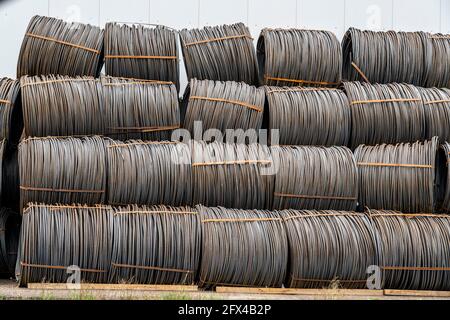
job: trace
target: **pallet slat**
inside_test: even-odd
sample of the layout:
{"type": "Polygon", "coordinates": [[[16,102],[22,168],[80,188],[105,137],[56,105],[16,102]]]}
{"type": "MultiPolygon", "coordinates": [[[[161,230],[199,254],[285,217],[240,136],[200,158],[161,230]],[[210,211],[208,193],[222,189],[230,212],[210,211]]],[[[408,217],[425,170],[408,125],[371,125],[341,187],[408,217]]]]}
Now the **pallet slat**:
{"type": "MultiPolygon", "coordinates": [[[[80,285],[80,290],[120,290],[153,291],[198,291],[198,287],[193,285],[151,285],[129,284],[86,284],[84,283],[80,285]]],[[[72,289],[65,283],[29,283],[27,287],[30,289],[49,290],[63,290],[72,289]]]]}
{"type": "Polygon", "coordinates": [[[257,294],[275,294],[298,295],[340,295],[363,296],[383,296],[383,290],[353,289],[310,289],[288,288],[268,288],[246,287],[229,287],[219,286],[215,288],[217,293],[234,293],[257,294]]]}

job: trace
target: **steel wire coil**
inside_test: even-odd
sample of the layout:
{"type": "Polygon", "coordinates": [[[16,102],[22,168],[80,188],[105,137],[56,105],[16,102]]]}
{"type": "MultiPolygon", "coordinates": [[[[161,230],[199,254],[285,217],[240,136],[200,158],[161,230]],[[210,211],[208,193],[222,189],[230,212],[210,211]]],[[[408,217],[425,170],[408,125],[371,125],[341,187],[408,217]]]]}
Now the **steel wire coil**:
{"type": "Polygon", "coordinates": [[[273,209],[306,209],[329,210],[346,210],[351,211],[356,210],[358,190],[358,169],[352,153],[347,147],[285,146],[274,146],[270,148],[276,170],[274,192],[273,209]]]}
{"type": "Polygon", "coordinates": [[[431,34],[427,33],[428,42],[426,54],[427,54],[426,59],[428,65],[426,77],[426,82],[421,86],[430,87],[445,87],[450,88],[450,62],[449,58],[450,54],[450,36],[441,34],[431,34]]]}
{"type": "Polygon", "coordinates": [[[347,145],[350,136],[351,120],[351,113],[348,99],[342,90],[335,89],[313,88],[289,87],[280,88],[276,87],[265,87],[267,108],[264,117],[266,125],[269,130],[278,130],[279,137],[278,142],[281,145],[320,145],[324,146],[341,145],[347,145]]]}
{"type": "Polygon", "coordinates": [[[117,205],[135,204],[152,205],[166,204],[174,206],[187,205],[191,204],[192,196],[191,185],[192,181],[191,152],[189,146],[183,143],[169,142],[154,142],[130,141],[125,144],[117,141],[110,144],[107,149],[108,175],[108,200],[110,204],[117,205]]]}
{"type": "Polygon", "coordinates": [[[29,23],[20,51],[17,69],[17,78],[26,75],[32,76],[57,74],[71,76],[99,76],[103,62],[103,31],[99,27],[78,23],[67,23],[62,20],[54,18],[41,16],[34,16],[29,23]]]}
{"type": "Polygon", "coordinates": [[[373,230],[367,215],[361,213],[329,210],[325,211],[307,210],[303,211],[293,210],[286,210],[279,213],[284,220],[289,246],[289,275],[285,283],[287,287],[310,288],[338,288],[361,289],[366,287],[367,277],[366,271],[369,266],[378,264],[377,259],[378,253],[377,244],[373,236],[373,230]]]}
{"type": "Polygon", "coordinates": [[[109,141],[97,136],[82,138],[30,138],[20,143],[18,159],[19,165],[20,187],[21,209],[29,202],[40,202],[50,204],[70,204],[74,203],[89,204],[96,204],[105,203],[106,197],[106,184],[107,170],[106,147],[109,141]]]}
{"type": "Polygon", "coordinates": [[[112,262],[110,282],[120,282],[146,284],[193,284],[196,279],[200,258],[201,234],[200,224],[197,210],[189,207],[178,207],[154,206],[148,207],[129,206],[114,209],[114,225],[112,262]]]}
{"type": "Polygon", "coordinates": [[[257,45],[257,54],[259,67],[260,83],[272,86],[316,86],[320,87],[329,86],[334,87],[338,86],[341,80],[342,60],[341,47],[339,41],[333,33],[328,31],[305,30],[295,29],[263,29],[259,37],[257,45]]]}
{"type": "Polygon", "coordinates": [[[1,208],[0,211],[0,276],[10,276],[14,274],[16,260],[17,258],[17,251],[19,239],[20,229],[20,224],[21,220],[19,215],[15,212],[10,209],[6,208],[1,208]]]}
{"type": "Polygon", "coordinates": [[[443,142],[439,149],[437,156],[437,161],[440,165],[439,171],[440,173],[437,178],[437,184],[438,186],[436,194],[437,202],[437,211],[441,211],[446,213],[450,212],[450,171],[448,168],[450,161],[450,144],[447,142],[443,142]]]}
{"type": "Polygon", "coordinates": [[[426,76],[431,62],[427,56],[428,36],[425,32],[399,32],[389,31],[385,32],[363,31],[354,28],[350,28],[345,34],[342,42],[343,60],[343,79],[350,81],[365,81],[373,83],[407,83],[421,86],[425,86],[426,76]]]}
{"type": "Polygon", "coordinates": [[[201,141],[192,141],[192,181],[193,205],[202,204],[208,206],[223,206],[229,208],[252,209],[267,209],[271,207],[273,199],[274,178],[273,163],[269,148],[260,144],[232,144],[216,142],[208,143],[201,141]]]}
{"type": "Polygon", "coordinates": [[[1,171],[2,175],[1,180],[1,193],[0,197],[2,206],[10,208],[16,212],[19,212],[20,208],[20,191],[19,187],[20,183],[19,178],[18,151],[18,147],[14,145],[6,145],[3,152],[3,158],[0,162],[1,166],[1,171]]]}
{"type": "Polygon", "coordinates": [[[425,108],[418,88],[411,85],[403,84],[373,84],[354,82],[344,82],[345,91],[349,100],[352,118],[352,124],[350,144],[353,149],[362,144],[374,145],[380,143],[413,142],[425,138],[425,108]]]}
{"type": "Polygon", "coordinates": [[[212,80],[244,82],[251,85],[258,85],[258,70],[256,54],[255,50],[249,29],[242,23],[236,23],[236,24],[211,27],[206,27],[202,29],[184,29],[180,31],[180,40],[188,79],[196,78],[200,80],[208,79],[212,80]]]}
{"type": "Polygon", "coordinates": [[[402,211],[407,213],[423,212],[430,213],[435,211],[438,201],[436,195],[439,188],[439,177],[442,164],[437,161],[438,137],[423,142],[406,143],[391,145],[385,144],[374,146],[360,145],[355,151],[355,158],[357,162],[359,171],[359,202],[361,206],[373,209],[402,211]]]}
{"type": "Polygon", "coordinates": [[[0,194],[1,204],[3,204],[3,194],[5,181],[4,168],[4,160],[7,148],[7,144],[5,139],[1,140],[0,141],[0,171],[0,194]]]}
{"type": "Polygon", "coordinates": [[[71,266],[79,267],[81,282],[94,283],[103,283],[107,282],[110,269],[113,241],[113,217],[112,210],[102,206],[92,207],[73,205],[69,206],[32,204],[24,211],[19,246],[19,254],[16,266],[16,273],[20,286],[24,286],[28,283],[38,282],[65,283],[71,275],[75,276],[76,269],[72,269],[72,273],[68,272],[71,266]]]}
{"type": "Polygon", "coordinates": [[[429,290],[450,290],[450,248],[448,244],[450,240],[450,216],[446,215],[418,214],[404,214],[392,211],[368,210],[379,247],[379,258],[382,280],[382,287],[386,289],[429,290]]]}
{"type": "Polygon", "coordinates": [[[226,135],[227,129],[233,129],[235,135],[238,139],[243,135],[252,133],[246,131],[254,128],[254,137],[256,141],[257,131],[262,127],[265,94],[263,89],[248,85],[242,82],[202,80],[191,79],[188,91],[185,94],[184,99],[187,106],[186,113],[184,119],[184,126],[193,136],[195,132],[194,122],[201,121],[202,130],[217,129],[226,135]],[[241,134],[236,131],[240,129],[242,130],[241,134]]]}
{"type": "Polygon", "coordinates": [[[423,101],[425,113],[425,138],[430,139],[434,136],[438,136],[441,141],[450,141],[450,89],[426,88],[419,88],[420,93],[423,101]]]}
{"type": "Polygon", "coordinates": [[[21,104],[20,87],[19,81],[7,78],[2,78],[0,81],[0,139],[6,139],[11,144],[18,144],[21,135],[23,130],[22,108],[21,104]]]}
{"type": "Polygon", "coordinates": [[[175,30],[160,25],[154,26],[134,25],[114,23],[107,23],[105,27],[105,66],[106,74],[111,76],[172,82],[179,91],[179,65],[177,40],[178,34],[175,30]]]}
{"type": "Polygon", "coordinates": [[[226,209],[221,207],[211,208],[199,206],[202,232],[202,250],[200,268],[200,279],[199,286],[209,288],[221,285],[250,286],[263,287],[281,287],[286,275],[286,270],[288,262],[288,246],[286,232],[282,220],[277,212],[250,210],[226,209]]]}

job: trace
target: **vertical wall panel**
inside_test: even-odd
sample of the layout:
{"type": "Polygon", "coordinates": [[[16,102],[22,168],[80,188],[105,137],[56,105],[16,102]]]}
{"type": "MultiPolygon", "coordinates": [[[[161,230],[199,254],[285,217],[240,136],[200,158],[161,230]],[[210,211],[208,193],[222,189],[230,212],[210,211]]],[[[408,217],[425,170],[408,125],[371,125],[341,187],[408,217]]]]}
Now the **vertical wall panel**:
{"type": "Polygon", "coordinates": [[[365,30],[372,30],[381,31],[392,30],[392,18],[393,20],[392,12],[393,0],[346,0],[345,9],[346,7],[345,16],[345,29],[353,27],[365,30]]]}
{"type": "Polygon", "coordinates": [[[100,26],[103,27],[106,22],[118,21],[119,22],[148,23],[149,22],[150,16],[150,0],[100,0],[100,26]]]}
{"type": "Polygon", "coordinates": [[[393,11],[393,26],[395,30],[408,31],[417,31],[440,32],[440,10],[441,0],[414,1],[408,0],[394,0],[393,11]]]}
{"type": "Polygon", "coordinates": [[[67,21],[80,22],[95,25],[99,25],[99,4],[100,0],[49,0],[49,16],[56,17],[67,21]]]}
{"type": "Polygon", "coordinates": [[[327,30],[335,33],[340,41],[345,31],[345,22],[344,18],[345,10],[345,0],[298,0],[298,23],[299,27],[308,29],[327,30]]]}
{"type": "Polygon", "coordinates": [[[199,11],[199,21],[201,26],[212,25],[230,24],[238,22],[242,22],[247,24],[247,18],[248,0],[229,0],[225,1],[221,0],[200,0],[199,11]]]}
{"type": "Polygon", "coordinates": [[[440,20],[441,22],[440,28],[440,32],[446,34],[450,34],[450,1],[446,0],[441,0],[440,20]]]}

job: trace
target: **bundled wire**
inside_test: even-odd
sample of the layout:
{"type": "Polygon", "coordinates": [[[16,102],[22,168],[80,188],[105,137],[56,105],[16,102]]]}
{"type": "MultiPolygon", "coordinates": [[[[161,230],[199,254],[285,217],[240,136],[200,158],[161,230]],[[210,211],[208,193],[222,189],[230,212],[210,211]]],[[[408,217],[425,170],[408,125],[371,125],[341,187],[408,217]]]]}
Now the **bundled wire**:
{"type": "Polygon", "coordinates": [[[179,90],[179,75],[178,52],[177,39],[178,33],[174,30],[160,25],[148,27],[141,25],[130,25],[115,23],[107,23],[105,27],[105,66],[106,74],[113,76],[140,79],[171,82],[176,85],[177,91],[179,90]]]}
{"type": "Polygon", "coordinates": [[[425,130],[426,128],[425,137],[430,140],[434,136],[438,136],[441,141],[450,141],[450,89],[426,88],[418,88],[423,101],[425,113],[425,130]]]}
{"type": "Polygon", "coordinates": [[[437,202],[436,206],[437,211],[450,212],[450,171],[448,167],[450,162],[450,145],[448,142],[444,142],[440,147],[437,156],[437,162],[440,166],[438,171],[440,174],[436,177],[437,181],[436,183],[438,187],[436,194],[437,202]]]}
{"type": "Polygon", "coordinates": [[[192,174],[193,204],[202,204],[208,206],[223,206],[229,208],[254,209],[266,209],[271,207],[273,196],[274,177],[273,173],[273,163],[269,148],[264,145],[254,143],[249,145],[241,144],[232,144],[216,142],[208,143],[201,141],[192,141],[192,174]]]}
{"type": "Polygon", "coordinates": [[[17,69],[17,77],[26,76],[58,74],[72,76],[99,76],[103,61],[103,32],[99,27],[78,23],[68,23],[58,19],[54,18],[39,16],[34,16],[29,23],[20,51],[17,69]]]}
{"type": "Polygon", "coordinates": [[[7,148],[7,143],[5,139],[1,140],[0,141],[0,167],[1,171],[0,178],[0,198],[3,202],[3,188],[8,186],[5,186],[5,177],[3,173],[4,171],[4,161],[5,155],[7,148]]]}
{"type": "Polygon", "coordinates": [[[225,209],[221,207],[211,208],[200,206],[199,209],[201,217],[202,237],[202,251],[200,267],[200,278],[199,287],[214,287],[220,285],[252,286],[261,287],[281,287],[286,275],[286,270],[288,262],[288,246],[286,232],[281,217],[275,212],[252,210],[225,209]]]}
{"type": "Polygon", "coordinates": [[[448,244],[450,240],[450,216],[446,215],[420,214],[404,214],[392,211],[386,211],[368,210],[379,247],[379,260],[381,271],[383,288],[413,290],[450,290],[450,248],[448,244]]]}
{"type": "Polygon", "coordinates": [[[259,37],[257,45],[257,53],[259,68],[260,82],[266,85],[275,86],[304,86],[327,87],[334,87],[338,86],[341,80],[342,59],[341,54],[341,47],[339,41],[333,33],[328,31],[305,30],[293,29],[263,29],[259,37]]]}
{"type": "Polygon", "coordinates": [[[430,64],[429,57],[427,57],[428,35],[423,32],[399,32],[389,31],[385,32],[363,31],[354,28],[350,28],[344,36],[342,44],[343,56],[343,79],[350,81],[364,81],[374,83],[390,83],[394,82],[403,83],[408,83],[421,86],[425,85],[427,73],[430,64]]]}
{"type": "Polygon", "coordinates": [[[154,205],[164,204],[173,206],[190,205],[192,197],[191,184],[192,179],[191,154],[189,146],[183,143],[165,141],[159,142],[130,141],[125,144],[117,141],[109,145],[107,149],[108,175],[108,200],[110,204],[117,205],[135,204],[154,205]]]}
{"type": "Polygon", "coordinates": [[[0,211],[0,275],[13,275],[14,273],[15,265],[17,257],[17,251],[19,239],[20,229],[20,216],[15,212],[9,209],[5,208],[1,208],[0,211]]]}
{"type": "Polygon", "coordinates": [[[448,58],[450,55],[450,36],[441,34],[431,34],[427,33],[427,55],[426,59],[428,68],[427,67],[426,82],[421,86],[430,87],[445,87],[450,88],[450,62],[448,58]]]}
{"type": "Polygon", "coordinates": [[[197,210],[189,207],[180,207],[176,208],[163,206],[141,207],[130,206],[114,209],[114,240],[110,282],[120,282],[146,284],[193,284],[199,267],[200,256],[201,234],[200,224],[197,210]]]}
{"type": "Polygon", "coordinates": [[[18,151],[18,147],[14,145],[6,145],[3,152],[3,158],[0,162],[1,166],[1,170],[2,176],[0,180],[1,186],[1,202],[2,206],[10,208],[19,213],[20,207],[20,191],[19,187],[20,183],[19,178],[18,151]]]}
{"type": "Polygon", "coordinates": [[[105,202],[107,165],[106,158],[106,148],[108,141],[98,137],[88,137],[80,139],[74,138],[30,138],[22,141],[19,147],[19,155],[20,195],[22,209],[30,202],[40,202],[50,204],[70,204],[74,203],[89,204],[99,204],[105,202]]]}
{"type": "Polygon", "coordinates": [[[256,55],[249,29],[242,22],[237,24],[208,27],[201,29],[184,29],[180,31],[180,38],[185,65],[188,79],[196,78],[202,80],[206,79],[213,80],[244,82],[251,85],[258,85],[258,71],[256,55]]]}
{"type": "Polygon", "coordinates": [[[374,145],[380,143],[412,142],[423,139],[425,135],[425,108],[418,88],[411,85],[394,83],[390,84],[372,84],[356,82],[345,82],[344,87],[349,100],[352,118],[352,126],[350,144],[352,148],[356,148],[359,144],[365,144],[374,145]]]}
{"type": "Polygon", "coordinates": [[[0,81],[0,139],[5,139],[12,144],[18,144],[21,135],[23,130],[23,125],[21,101],[20,90],[20,85],[19,81],[7,78],[2,78],[0,81]]]}
{"type": "Polygon", "coordinates": [[[361,213],[341,211],[320,211],[312,210],[308,211],[286,210],[280,213],[283,217],[289,244],[289,267],[290,273],[286,283],[287,287],[310,288],[323,288],[333,287],[354,289],[366,287],[367,277],[366,271],[369,266],[377,264],[377,247],[373,237],[372,227],[366,214],[361,213]]]}
{"type": "Polygon", "coordinates": [[[441,165],[437,160],[438,138],[435,137],[428,141],[390,145],[385,144],[374,146],[361,145],[355,151],[355,157],[359,170],[359,201],[361,206],[375,209],[396,210],[408,213],[425,212],[434,212],[437,202],[436,195],[439,188],[439,172],[441,165]]]}
{"type": "Polygon", "coordinates": [[[26,136],[61,136],[101,134],[105,133],[105,116],[106,112],[104,103],[101,83],[98,80],[91,77],[82,77],[50,76],[21,77],[21,82],[23,113],[26,136]]]}
{"type": "MultiPolygon", "coordinates": [[[[129,80],[121,78],[102,77],[101,82],[103,87],[102,92],[104,96],[105,134],[119,140],[137,139],[162,141],[163,140],[170,140],[172,132],[180,127],[180,111],[178,103],[178,96],[174,85],[157,82],[144,82],[136,80],[129,80]]],[[[95,117],[101,118],[100,114],[95,117]]]]}
{"type": "Polygon", "coordinates": [[[76,278],[76,272],[80,271],[81,282],[96,283],[102,283],[107,282],[110,268],[113,242],[113,214],[110,208],[101,206],[91,207],[75,205],[67,206],[58,205],[54,206],[36,204],[32,204],[24,211],[19,246],[19,253],[16,268],[20,286],[24,286],[28,283],[39,282],[65,283],[71,276],[76,278]],[[78,268],[69,268],[73,266],[78,268]]]}
{"type": "Polygon", "coordinates": [[[356,210],[358,190],[358,170],[352,153],[347,147],[325,147],[303,146],[272,146],[271,151],[276,171],[274,193],[273,209],[306,209],[329,210],[347,210],[351,211],[356,210]]]}
{"type": "Polygon", "coordinates": [[[278,130],[280,145],[320,145],[324,146],[341,145],[347,145],[350,136],[351,118],[350,108],[348,100],[343,91],[337,89],[288,87],[281,88],[277,87],[265,87],[268,109],[265,115],[266,121],[270,130],[278,130]]]}
{"type": "Polygon", "coordinates": [[[227,129],[241,129],[245,131],[252,128],[257,136],[257,130],[261,128],[263,117],[265,93],[263,89],[248,85],[242,82],[201,80],[191,79],[189,89],[189,93],[185,95],[185,100],[188,100],[186,114],[184,120],[184,128],[190,131],[191,135],[194,135],[194,122],[201,121],[203,131],[211,129],[216,129],[225,134],[227,129]]]}

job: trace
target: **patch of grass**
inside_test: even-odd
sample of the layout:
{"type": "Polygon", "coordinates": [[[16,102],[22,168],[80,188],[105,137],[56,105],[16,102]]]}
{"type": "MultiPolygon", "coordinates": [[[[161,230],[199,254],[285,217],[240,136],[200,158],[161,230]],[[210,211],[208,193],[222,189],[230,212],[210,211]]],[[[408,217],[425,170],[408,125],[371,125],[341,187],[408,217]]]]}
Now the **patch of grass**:
{"type": "Polygon", "coordinates": [[[172,292],[170,293],[165,293],[160,295],[160,299],[163,300],[192,300],[192,298],[190,294],[182,292],[172,292]]]}
{"type": "Polygon", "coordinates": [[[94,294],[93,295],[90,291],[78,290],[80,291],[76,290],[78,291],[74,291],[69,295],[69,299],[74,300],[96,300],[96,298],[94,294]]]}
{"type": "Polygon", "coordinates": [[[55,300],[56,298],[53,293],[44,291],[42,291],[39,297],[36,298],[39,300],[55,300]]]}

